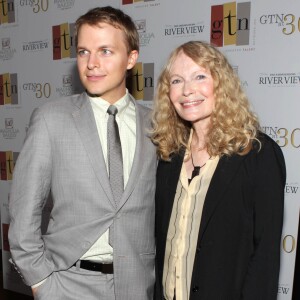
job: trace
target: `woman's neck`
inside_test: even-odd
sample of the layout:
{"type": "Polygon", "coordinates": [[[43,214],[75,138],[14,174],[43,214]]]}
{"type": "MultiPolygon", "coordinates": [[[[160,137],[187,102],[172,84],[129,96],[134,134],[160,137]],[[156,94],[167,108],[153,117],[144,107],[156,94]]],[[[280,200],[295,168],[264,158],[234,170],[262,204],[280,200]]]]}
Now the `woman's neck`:
{"type": "Polygon", "coordinates": [[[191,151],[193,150],[198,151],[202,150],[206,148],[206,135],[207,131],[200,127],[194,127],[193,125],[193,134],[190,147],[191,147],[191,151]]]}

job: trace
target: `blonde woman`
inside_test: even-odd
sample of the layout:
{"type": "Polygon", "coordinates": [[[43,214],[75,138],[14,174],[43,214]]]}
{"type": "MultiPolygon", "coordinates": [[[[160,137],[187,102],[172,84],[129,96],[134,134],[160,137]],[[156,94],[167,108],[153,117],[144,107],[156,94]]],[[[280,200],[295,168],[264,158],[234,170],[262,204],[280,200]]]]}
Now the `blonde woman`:
{"type": "Polygon", "coordinates": [[[156,208],[157,272],[156,299],[196,300],[276,300],[280,258],[280,243],[283,217],[284,189],[286,176],[284,159],[281,149],[271,138],[260,132],[258,119],[250,109],[248,100],[235,73],[225,57],[218,49],[206,43],[198,41],[189,41],[173,51],[159,78],[153,116],[154,128],[152,138],[157,147],[158,154],[160,159],[157,172],[156,208]]]}

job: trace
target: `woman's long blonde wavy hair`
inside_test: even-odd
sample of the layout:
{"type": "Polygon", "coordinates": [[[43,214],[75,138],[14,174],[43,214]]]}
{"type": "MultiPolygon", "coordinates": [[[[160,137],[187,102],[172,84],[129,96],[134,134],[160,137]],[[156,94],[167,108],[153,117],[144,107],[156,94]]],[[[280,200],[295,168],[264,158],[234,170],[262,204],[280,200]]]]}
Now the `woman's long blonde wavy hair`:
{"type": "Polygon", "coordinates": [[[180,151],[183,147],[187,147],[191,127],[191,123],[184,120],[178,115],[169,97],[170,85],[170,70],[174,61],[181,51],[196,63],[210,72],[214,83],[214,92],[215,106],[211,116],[210,126],[206,138],[206,145],[208,153],[212,156],[220,155],[218,156],[236,154],[243,155],[248,153],[252,147],[253,140],[257,140],[259,125],[258,119],[250,109],[249,101],[242,89],[240,81],[237,75],[223,54],[213,46],[207,43],[199,41],[191,41],[181,45],[172,52],[158,79],[157,88],[154,104],[153,116],[152,120],[153,124],[152,139],[157,146],[157,151],[160,158],[164,160],[169,160],[171,155],[180,151]]]}

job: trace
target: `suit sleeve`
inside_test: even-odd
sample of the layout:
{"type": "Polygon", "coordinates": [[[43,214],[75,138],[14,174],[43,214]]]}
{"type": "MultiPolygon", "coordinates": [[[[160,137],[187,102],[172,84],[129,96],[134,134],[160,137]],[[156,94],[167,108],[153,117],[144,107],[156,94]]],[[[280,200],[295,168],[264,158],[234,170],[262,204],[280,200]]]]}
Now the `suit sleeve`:
{"type": "Polygon", "coordinates": [[[265,141],[262,142],[262,148],[257,154],[254,173],[256,178],[255,188],[253,202],[254,234],[253,238],[254,250],[248,269],[244,285],[242,300],[262,299],[267,300],[275,300],[277,296],[280,261],[280,248],[283,220],[284,198],[284,190],[286,178],[286,172],[284,158],[281,150],[277,144],[269,138],[265,136],[265,141]]]}
{"type": "Polygon", "coordinates": [[[44,245],[41,231],[42,211],[48,196],[50,188],[51,176],[51,149],[50,140],[46,124],[40,109],[36,109],[31,116],[30,124],[25,142],[17,160],[14,171],[9,203],[10,224],[9,233],[9,241],[12,258],[13,263],[25,283],[30,286],[42,280],[51,274],[53,269],[50,262],[44,254],[44,245]]]}

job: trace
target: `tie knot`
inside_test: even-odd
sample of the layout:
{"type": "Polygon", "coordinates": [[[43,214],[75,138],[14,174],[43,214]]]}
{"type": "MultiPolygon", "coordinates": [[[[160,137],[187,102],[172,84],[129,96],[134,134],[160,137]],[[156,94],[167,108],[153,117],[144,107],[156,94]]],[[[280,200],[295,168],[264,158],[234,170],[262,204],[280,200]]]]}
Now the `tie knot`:
{"type": "Polygon", "coordinates": [[[117,114],[118,110],[114,105],[110,105],[107,111],[108,114],[111,115],[115,116],[117,114]]]}

